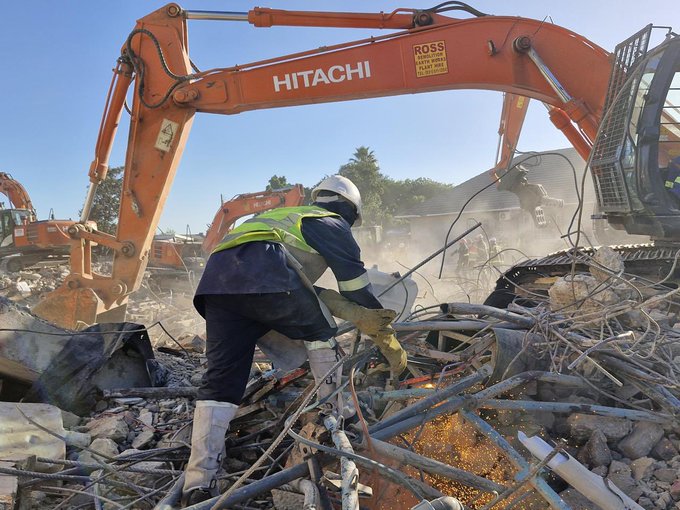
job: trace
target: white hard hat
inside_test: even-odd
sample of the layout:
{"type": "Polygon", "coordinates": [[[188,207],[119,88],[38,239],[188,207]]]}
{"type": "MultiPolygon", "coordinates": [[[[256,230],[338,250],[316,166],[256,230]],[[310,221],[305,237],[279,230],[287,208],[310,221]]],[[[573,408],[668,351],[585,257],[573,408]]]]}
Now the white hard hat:
{"type": "Polygon", "coordinates": [[[321,197],[317,200],[318,193],[325,190],[336,194],[342,197],[354,205],[357,213],[357,218],[353,226],[360,226],[362,222],[362,202],[360,192],[354,183],[347,178],[340,175],[331,175],[323,180],[320,184],[313,189],[311,193],[311,197],[312,201],[317,201],[322,202],[325,197],[321,197]]]}

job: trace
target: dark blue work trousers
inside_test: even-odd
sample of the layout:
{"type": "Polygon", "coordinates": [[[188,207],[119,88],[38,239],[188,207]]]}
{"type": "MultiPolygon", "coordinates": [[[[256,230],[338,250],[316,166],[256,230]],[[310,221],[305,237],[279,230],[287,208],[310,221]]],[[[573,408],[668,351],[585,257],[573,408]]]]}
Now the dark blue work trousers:
{"type": "Polygon", "coordinates": [[[309,289],[302,288],[288,292],[257,294],[242,294],[204,295],[195,297],[202,300],[205,313],[207,337],[206,355],[207,359],[207,369],[198,393],[198,400],[213,400],[240,404],[248,381],[257,340],[269,331],[274,330],[292,339],[307,341],[324,341],[332,337],[338,328],[330,326],[322,312],[317,299],[309,289]]]}

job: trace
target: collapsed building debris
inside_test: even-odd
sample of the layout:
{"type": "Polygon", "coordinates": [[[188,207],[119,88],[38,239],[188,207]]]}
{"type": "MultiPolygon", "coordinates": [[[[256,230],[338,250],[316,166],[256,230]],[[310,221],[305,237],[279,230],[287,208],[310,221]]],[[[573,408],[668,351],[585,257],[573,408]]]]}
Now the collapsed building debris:
{"type": "MultiPolygon", "coordinates": [[[[549,296],[529,294],[506,309],[463,303],[448,303],[405,314],[393,325],[409,354],[409,378],[399,383],[372,369],[377,361],[375,351],[351,331],[343,336],[345,380],[341,390],[357,414],[343,421],[314,412],[313,382],[305,368],[286,371],[272,366],[261,352],[256,358],[244,401],[230,431],[219,486],[223,496],[190,508],[463,508],[488,510],[502,508],[625,508],[670,509],[680,505],[680,442],[677,370],[679,332],[673,328],[677,312],[674,287],[626,280],[616,261],[592,263],[601,271],[556,279],[549,296]],[[618,294],[616,300],[604,299],[608,291],[618,294]]],[[[28,413],[22,404],[7,403],[21,427],[60,446],[58,454],[31,453],[15,459],[0,444],[0,508],[178,508],[184,464],[188,457],[193,400],[203,372],[199,322],[193,332],[190,316],[177,315],[178,324],[165,323],[166,330],[183,330],[184,341],[155,339],[155,361],[170,374],[168,385],[155,387],[149,382],[100,386],[83,417],[63,411],[60,420],[28,413]],[[73,432],[81,441],[63,441],[73,432]]],[[[53,334],[53,326],[35,321],[28,313],[5,301],[2,312],[22,319],[10,327],[53,334]]],[[[130,308],[146,312],[168,306],[145,295],[130,308]]],[[[55,351],[47,336],[40,336],[40,343],[25,341],[35,353],[55,351]]],[[[2,379],[19,375],[4,368],[2,379]]]]}

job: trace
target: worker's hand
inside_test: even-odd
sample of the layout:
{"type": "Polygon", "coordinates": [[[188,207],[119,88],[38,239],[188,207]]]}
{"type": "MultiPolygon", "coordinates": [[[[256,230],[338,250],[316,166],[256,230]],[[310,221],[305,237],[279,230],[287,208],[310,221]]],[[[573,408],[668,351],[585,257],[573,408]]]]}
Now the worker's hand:
{"type": "Polygon", "coordinates": [[[325,289],[319,293],[319,297],[329,309],[334,316],[354,323],[361,332],[370,336],[379,335],[387,335],[395,333],[389,325],[393,321],[397,314],[395,311],[387,309],[369,309],[348,300],[335,290],[325,289]]]}
{"type": "Polygon", "coordinates": [[[371,337],[372,340],[389,363],[392,374],[392,377],[396,378],[406,369],[407,363],[407,354],[393,333],[387,334],[382,333],[371,337]]]}

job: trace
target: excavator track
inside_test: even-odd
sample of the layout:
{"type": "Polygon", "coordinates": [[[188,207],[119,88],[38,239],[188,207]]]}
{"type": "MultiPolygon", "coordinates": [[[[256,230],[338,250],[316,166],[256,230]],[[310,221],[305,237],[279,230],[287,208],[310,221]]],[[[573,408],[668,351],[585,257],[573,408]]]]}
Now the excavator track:
{"type": "MultiPolygon", "coordinates": [[[[596,248],[581,248],[557,252],[541,258],[528,259],[514,266],[498,279],[494,290],[484,302],[489,305],[504,308],[515,298],[538,294],[547,296],[547,290],[559,278],[572,272],[573,263],[576,259],[575,272],[580,273],[589,272],[588,260],[595,254],[596,248]]],[[[676,255],[680,250],[680,245],[670,245],[639,244],[614,246],[610,247],[620,254],[625,264],[625,273],[628,278],[637,279],[647,284],[653,284],[668,277],[672,270],[673,274],[663,284],[669,287],[677,287],[680,279],[680,267],[673,268],[676,255]]]]}

